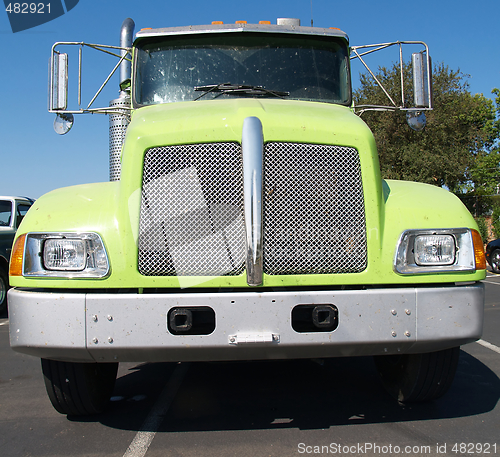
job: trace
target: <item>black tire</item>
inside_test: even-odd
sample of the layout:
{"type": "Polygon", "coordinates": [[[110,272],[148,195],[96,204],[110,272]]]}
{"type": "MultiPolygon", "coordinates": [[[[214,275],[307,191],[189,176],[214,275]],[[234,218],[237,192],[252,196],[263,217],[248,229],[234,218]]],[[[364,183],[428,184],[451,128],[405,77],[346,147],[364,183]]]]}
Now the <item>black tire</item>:
{"type": "Polygon", "coordinates": [[[453,348],[432,353],[379,356],[374,357],[376,366],[385,388],[394,398],[403,403],[431,401],[440,397],[446,393],[453,381],[458,363],[460,347],[453,348]]]}
{"type": "Polygon", "coordinates": [[[497,274],[500,274],[500,249],[494,249],[490,256],[490,263],[492,271],[497,274]]]}
{"type": "Polygon", "coordinates": [[[9,288],[8,277],[7,273],[4,271],[2,267],[0,267],[0,313],[3,313],[7,308],[7,292],[9,288]]]}
{"type": "Polygon", "coordinates": [[[105,408],[111,396],[117,375],[118,363],[87,363],[65,362],[41,359],[42,370],[48,395],[53,406],[60,414],[75,415],[89,415],[101,413],[105,408]]]}

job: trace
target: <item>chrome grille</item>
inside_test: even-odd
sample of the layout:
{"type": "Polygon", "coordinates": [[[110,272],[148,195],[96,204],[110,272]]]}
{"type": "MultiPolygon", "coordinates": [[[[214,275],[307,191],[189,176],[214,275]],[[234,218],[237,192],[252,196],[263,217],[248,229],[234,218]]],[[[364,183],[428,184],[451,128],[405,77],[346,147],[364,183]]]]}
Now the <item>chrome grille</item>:
{"type": "Polygon", "coordinates": [[[243,271],[245,256],[243,212],[241,148],[238,143],[214,143],[151,148],[145,153],[139,236],[139,272],[144,275],[165,276],[214,276],[239,274],[243,271]]]}
{"type": "Polygon", "coordinates": [[[265,150],[264,179],[264,273],[271,275],[344,273],[360,272],[366,268],[367,254],[364,201],[358,152],[353,148],[323,145],[280,143],[267,143],[265,150]]]}
{"type": "MultiPolygon", "coordinates": [[[[208,276],[237,275],[245,270],[245,233],[243,217],[243,181],[241,147],[236,143],[216,143],[151,148],[145,153],[139,236],[139,272],[151,276],[208,276]]],[[[269,143],[265,145],[264,164],[264,273],[271,275],[351,273],[364,271],[367,263],[365,216],[362,182],[358,152],[353,148],[323,145],[284,143],[269,143]]]]}

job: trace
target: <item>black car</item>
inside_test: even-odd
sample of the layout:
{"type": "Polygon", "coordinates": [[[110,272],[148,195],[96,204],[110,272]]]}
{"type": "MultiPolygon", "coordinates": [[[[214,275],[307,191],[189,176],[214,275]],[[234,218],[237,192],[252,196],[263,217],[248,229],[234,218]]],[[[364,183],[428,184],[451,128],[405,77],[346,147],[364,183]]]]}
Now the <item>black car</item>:
{"type": "Polygon", "coordinates": [[[496,239],[487,244],[486,251],[486,258],[491,267],[492,271],[495,273],[500,274],[500,239],[496,239]]]}

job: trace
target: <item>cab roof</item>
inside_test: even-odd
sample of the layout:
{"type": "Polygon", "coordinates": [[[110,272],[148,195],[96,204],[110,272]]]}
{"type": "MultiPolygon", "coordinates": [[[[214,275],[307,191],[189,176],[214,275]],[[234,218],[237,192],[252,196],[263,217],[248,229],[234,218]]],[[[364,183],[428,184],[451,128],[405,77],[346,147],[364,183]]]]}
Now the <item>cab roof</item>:
{"type": "Polygon", "coordinates": [[[283,25],[278,25],[265,23],[253,24],[242,23],[228,24],[215,23],[210,25],[195,25],[178,27],[158,28],[148,28],[140,30],[136,35],[136,41],[149,37],[196,34],[215,33],[228,33],[249,32],[272,33],[297,34],[302,35],[339,37],[345,39],[348,43],[348,37],[346,33],[337,28],[329,28],[309,27],[289,24],[283,25]]]}
{"type": "Polygon", "coordinates": [[[12,201],[16,200],[23,201],[27,201],[32,203],[36,200],[28,197],[14,196],[0,196],[0,200],[8,200],[12,201]]]}

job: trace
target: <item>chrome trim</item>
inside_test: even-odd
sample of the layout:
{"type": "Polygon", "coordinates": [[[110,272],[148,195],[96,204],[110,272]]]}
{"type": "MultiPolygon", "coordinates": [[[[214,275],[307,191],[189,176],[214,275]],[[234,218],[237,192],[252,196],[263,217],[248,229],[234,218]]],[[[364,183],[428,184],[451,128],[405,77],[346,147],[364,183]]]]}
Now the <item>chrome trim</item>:
{"type": "Polygon", "coordinates": [[[68,54],[64,53],[52,53],[51,65],[50,84],[49,89],[50,93],[49,102],[49,109],[54,110],[66,110],[68,103],[68,54]]]}
{"type": "Polygon", "coordinates": [[[402,45],[420,45],[425,49],[421,51],[425,56],[426,61],[425,78],[426,90],[429,95],[426,106],[418,106],[418,111],[433,110],[432,91],[432,71],[431,60],[428,47],[426,43],[421,41],[394,41],[396,42],[383,43],[350,47],[351,54],[350,60],[358,59],[367,70],[375,82],[383,91],[390,102],[390,105],[361,105],[353,106],[355,113],[360,116],[366,111],[389,111],[393,110],[410,111],[415,110],[417,107],[407,107],[406,102],[403,81],[404,77],[403,72],[403,60],[402,45]],[[401,85],[401,101],[396,103],[368,65],[363,58],[366,55],[388,48],[394,46],[399,46],[399,61],[401,85]]]}
{"type": "Polygon", "coordinates": [[[396,273],[406,275],[417,274],[440,273],[449,273],[469,271],[475,271],[475,257],[474,248],[471,230],[467,228],[452,228],[448,229],[419,229],[407,230],[402,233],[398,241],[395,252],[393,268],[396,273]],[[454,263],[450,265],[443,265],[421,266],[416,263],[415,256],[413,251],[415,239],[419,235],[450,235],[454,237],[456,248],[456,254],[454,263]]]}
{"type": "Polygon", "coordinates": [[[246,253],[247,283],[251,286],[257,286],[263,284],[263,228],[262,224],[263,212],[263,162],[264,148],[262,124],[258,117],[247,117],[243,122],[242,137],[243,173],[244,189],[244,209],[246,253]]]}
{"type": "Polygon", "coordinates": [[[395,288],[369,288],[361,290],[274,291],[167,293],[119,293],[111,289],[91,293],[62,290],[42,291],[13,288],[9,290],[10,343],[14,351],[39,357],[82,362],[93,360],[101,362],[168,361],[262,360],[296,358],[313,358],[432,352],[468,343],[481,338],[484,313],[484,283],[470,285],[433,287],[427,286],[395,288]],[[217,327],[210,335],[172,335],[167,330],[167,314],[170,309],[184,306],[209,307],[216,313],[217,327]],[[305,304],[335,303],[339,313],[339,326],[333,332],[299,333],[292,330],[291,315],[294,306],[305,304]]]}
{"type": "Polygon", "coordinates": [[[36,278],[43,278],[47,277],[56,278],[79,279],[101,279],[107,277],[110,272],[110,264],[106,249],[101,237],[97,233],[87,232],[83,233],[65,232],[32,232],[27,234],[24,247],[22,273],[23,277],[36,278]],[[45,239],[54,239],[55,238],[78,239],[87,241],[87,262],[85,267],[82,271],[62,270],[49,270],[44,267],[43,262],[43,249],[45,239]]]}
{"type": "Polygon", "coordinates": [[[91,113],[100,113],[111,114],[109,113],[124,114],[122,109],[113,109],[112,107],[92,108],[93,104],[111,78],[125,60],[132,62],[131,59],[132,48],[123,48],[116,46],[104,45],[80,42],[56,42],[52,47],[52,51],[50,59],[48,111],[54,113],[76,114],[91,113]],[[55,73],[55,62],[56,56],[61,54],[56,48],[62,46],[79,46],[78,84],[77,88],[78,94],[78,109],[70,109],[55,107],[53,101],[56,100],[54,92],[56,89],[54,80],[57,76],[55,73]],[[88,47],[119,58],[119,60],[109,74],[86,107],[85,109],[82,105],[81,95],[82,83],[82,69],[83,65],[82,54],[83,47],[88,47]]]}
{"type": "Polygon", "coordinates": [[[133,42],[133,37],[135,25],[134,21],[130,18],[128,18],[123,21],[120,33],[120,46],[123,50],[120,50],[120,55],[123,60],[120,65],[120,84],[126,80],[131,78],[131,61],[125,59],[128,53],[126,49],[131,47],[133,42]]]}
{"type": "Polygon", "coordinates": [[[121,170],[121,153],[127,129],[130,122],[130,116],[129,112],[131,104],[130,94],[128,96],[125,92],[121,92],[119,98],[110,101],[110,108],[116,109],[116,112],[109,114],[109,181],[116,181],[120,180],[121,170]],[[117,113],[122,110],[121,114],[117,113]]]}

